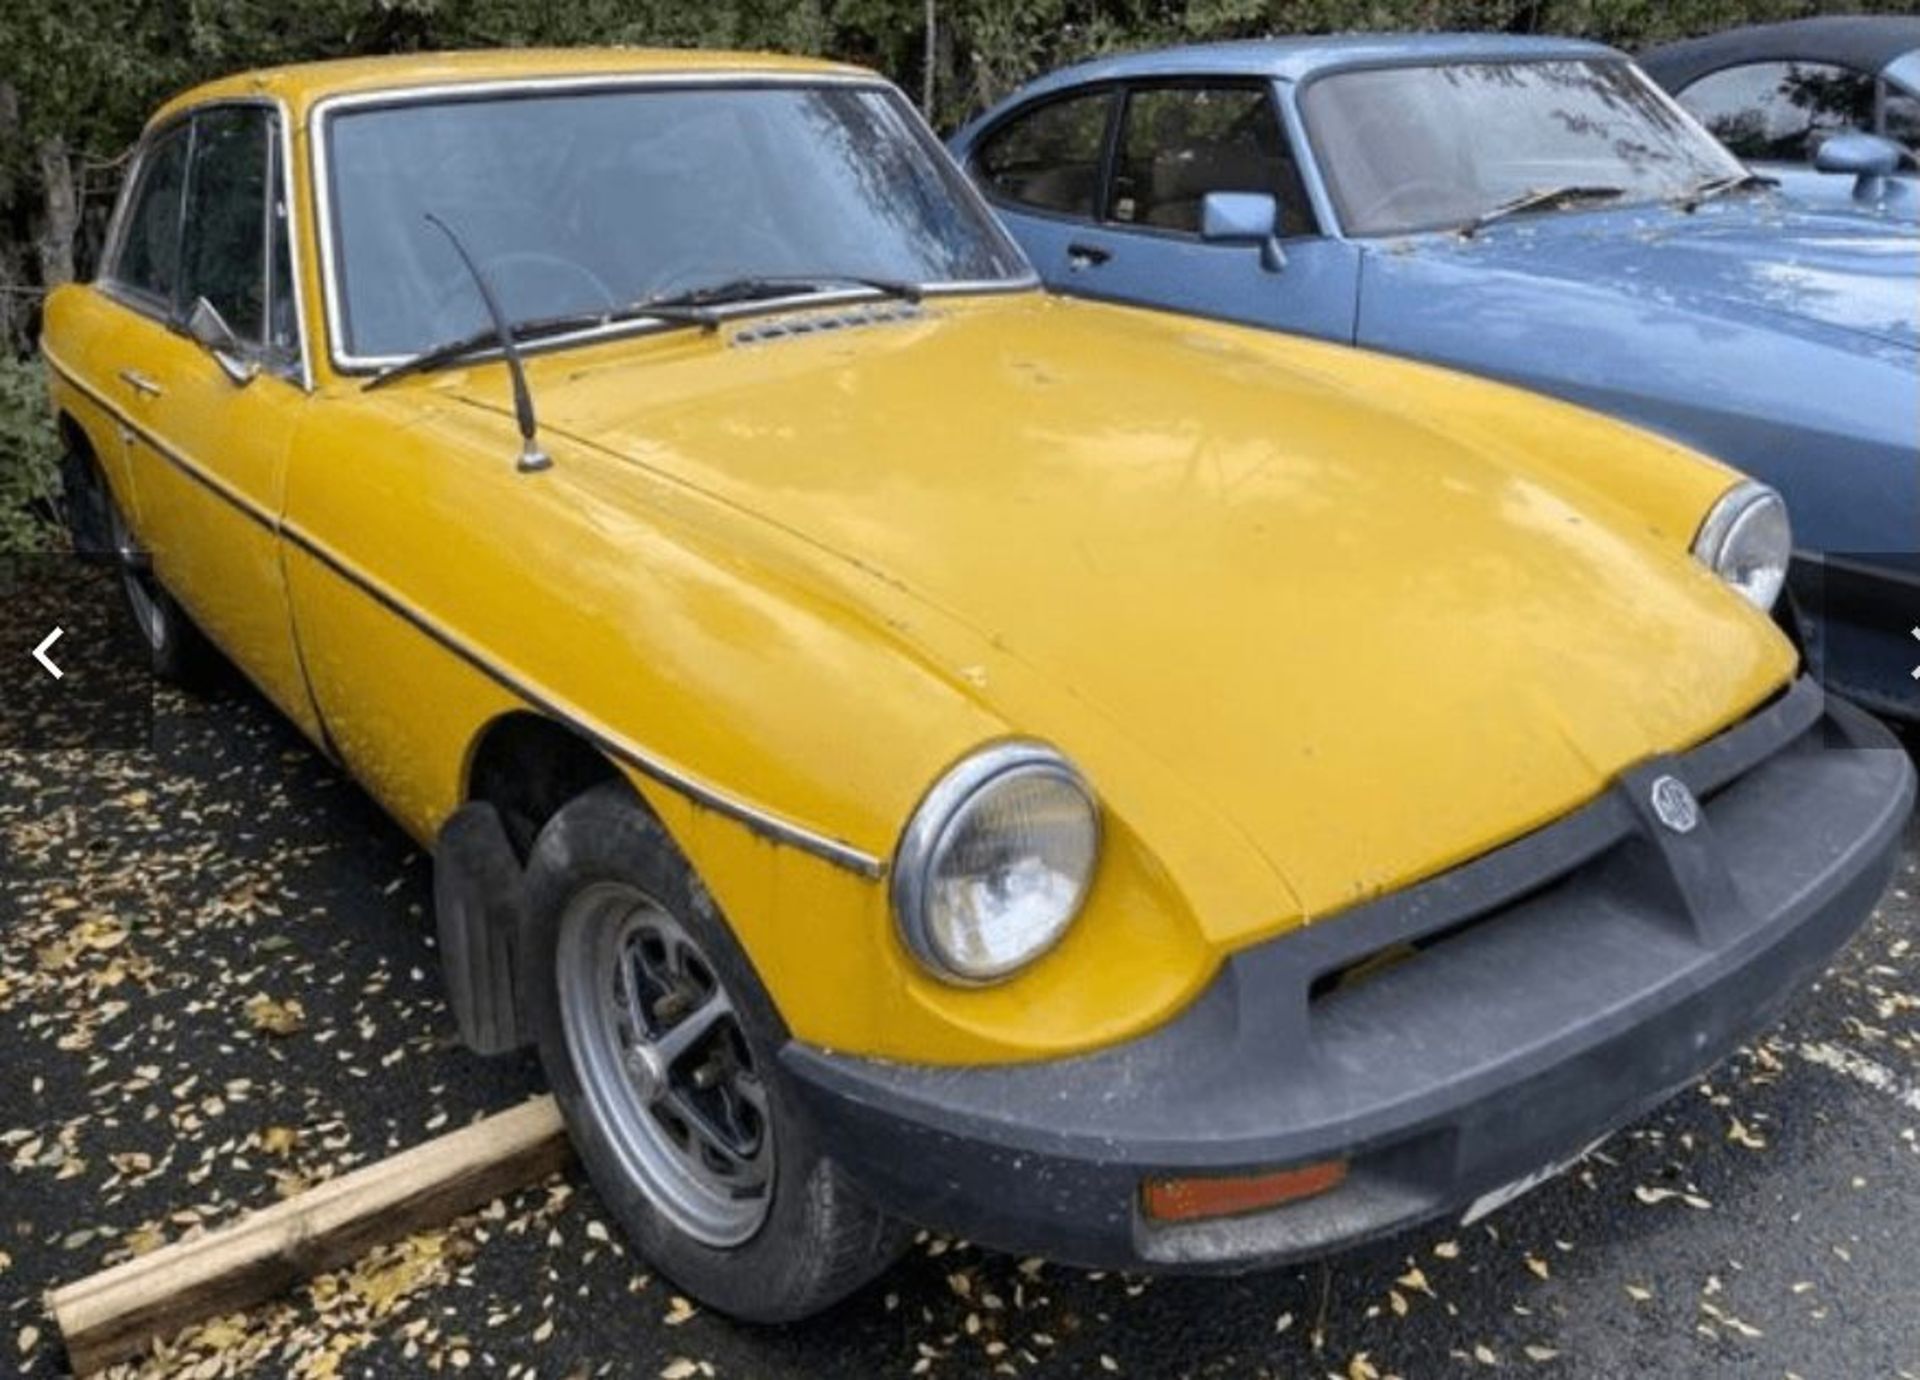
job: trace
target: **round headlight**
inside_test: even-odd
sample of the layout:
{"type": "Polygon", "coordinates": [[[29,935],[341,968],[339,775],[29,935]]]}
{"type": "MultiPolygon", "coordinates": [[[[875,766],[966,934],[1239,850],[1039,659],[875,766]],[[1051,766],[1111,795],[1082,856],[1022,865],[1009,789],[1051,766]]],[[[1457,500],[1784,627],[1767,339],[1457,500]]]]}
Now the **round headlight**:
{"type": "Polygon", "coordinates": [[[1710,511],[1693,544],[1693,555],[1763,612],[1771,609],[1785,584],[1791,553],[1791,531],[1786,506],[1778,492],[1756,481],[1745,481],[1727,492],[1710,511]]]}
{"type": "Polygon", "coordinates": [[[933,787],[908,823],[894,861],[891,888],[896,919],[908,948],[937,976],[952,983],[981,984],[1004,978],[1035,960],[1058,942],[1080,910],[1092,879],[1099,850],[1099,814],[1093,795],[1075,770],[1058,754],[1038,744],[1012,743],[991,746],[962,761],[933,787]]]}

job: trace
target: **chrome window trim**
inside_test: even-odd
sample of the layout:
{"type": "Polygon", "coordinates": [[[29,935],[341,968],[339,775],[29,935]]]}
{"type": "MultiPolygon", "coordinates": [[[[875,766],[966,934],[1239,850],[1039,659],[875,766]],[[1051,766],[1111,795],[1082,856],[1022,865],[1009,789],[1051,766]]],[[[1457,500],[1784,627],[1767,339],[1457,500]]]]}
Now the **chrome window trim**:
{"type": "MultiPolygon", "coordinates": [[[[356,355],[343,352],[343,318],[330,179],[330,153],[325,124],[335,113],[362,108],[646,88],[738,88],[831,86],[865,88],[893,97],[906,111],[936,157],[950,157],[922,114],[886,79],[866,74],[741,69],[722,72],[645,72],[448,82],[344,93],[322,98],[308,111],[309,173],[319,251],[328,358],[336,373],[361,374],[398,364],[406,355],[356,355]]],[[[930,282],[922,288],[927,297],[1023,292],[1038,289],[1041,281],[1023,252],[962,170],[956,180],[959,195],[970,201],[1013,261],[1026,265],[1026,273],[1011,278],[930,282]]],[[[801,294],[732,305],[717,310],[720,319],[763,313],[800,303],[826,305],[874,296],[870,290],[854,288],[842,293],[801,294]]],[[[538,342],[526,348],[528,354],[667,329],[667,323],[643,320],[606,326],[538,342]]]]}
{"type": "Polygon", "coordinates": [[[164,302],[150,292],[121,281],[117,275],[128,229],[127,221],[135,194],[140,188],[155,144],[179,131],[186,144],[185,160],[181,176],[181,203],[176,233],[183,241],[177,247],[184,256],[184,223],[194,135],[191,108],[150,127],[141,134],[134,158],[109,225],[108,237],[94,285],[114,300],[144,316],[171,326],[172,303],[164,302]]]}
{"type": "Polygon", "coordinates": [[[182,252],[184,257],[184,222],[190,197],[195,117],[206,111],[232,107],[265,109],[278,118],[281,192],[288,210],[289,268],[293,279],[299,364],[297,380],[265,370],[268,375],[295,385],[308,394],[314,390],[312,355],[302,274],[303,261],[295,193],[297,188],[292,137],[294,124],[290,105],[282,98],[263,96],[237,96],[212,99],[183,108],[144,129],[109,223],[105,248],[92,285],[115,301],[172,329],[171,304],[158,304],[151,295],[121,284],[115,276],[124,238],[131,200],[155,141],[184,124],[188,131],[187,169],[183,177],[181,212],[182,252]]]}

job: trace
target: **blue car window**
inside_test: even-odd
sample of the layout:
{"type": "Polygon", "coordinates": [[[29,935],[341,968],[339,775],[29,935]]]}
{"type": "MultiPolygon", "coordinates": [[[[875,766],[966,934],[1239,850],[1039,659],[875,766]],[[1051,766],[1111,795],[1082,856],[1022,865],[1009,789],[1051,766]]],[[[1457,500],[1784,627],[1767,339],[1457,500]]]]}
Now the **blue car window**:
{"type": "Polygon", "coordinates": [[[1916,159],[1920,159],[1920,97],[1885,84],[1881,132],[1904,145],[1916,159]]]}
{"type": "Polygon", "coordinates": [[[1053,101],[1022,114],[995,130],[983,143],[973,162],[989,195],[997,201],[1059,215],[1091,219],[1095,212],[1106,127],[1113,95],[1106,90],[1053,101]]]}
{"type": "MultiPolygon", "coordinates": [[[[1348,235],[1381,236],[1458,227],[1558,188],[1597,193],[1607,206],[1627,206],[1683,197],[1705,182],[1739,176],[1740,162],[1682,114],[1633,64],[1619,59],[1441,63],[1339,71],[1311,80],[1301,96],[1309,141],[1348,235]]],[[[1529,214],[1550,214],[1564,206],[1549,196],[1532,207],[1529,214]]]]}
{"type": "Polygon", "coordinates": [[[1131,89],[1122,123],[1106,216],[1113,222],[1197,234],[1202,198],[1214,192],[1270,193],[1280,205],[1282,236],[1310,235],[1316,229],[1301,179],[1268,93],[1261,87],[1174,85],[1131,89]]]}
{"type": "Polygon", "coordinates": [[[1874,121],[1875,81],[1867,74],[1831,64],[1796,62],[1763,62],[1731,67],[1705,76],[1682,90],[1679,99],[1712,133],[1743,159],[1791,163],[1810,161],[1822,137],[1844,129],[1871,129],[1874,121]]]}

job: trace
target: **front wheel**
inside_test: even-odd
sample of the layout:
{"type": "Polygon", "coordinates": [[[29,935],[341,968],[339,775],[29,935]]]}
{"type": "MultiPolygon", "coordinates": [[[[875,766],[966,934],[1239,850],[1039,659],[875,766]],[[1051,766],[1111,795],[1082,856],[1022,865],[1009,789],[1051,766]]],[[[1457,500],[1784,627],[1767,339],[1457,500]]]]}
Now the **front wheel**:
{"type": "Polygon", "coordinates": [[[758,979],[704,889],[656,820],[624,785],[599,786],[563,808],[540,833],[528,865],[527,1003],[549,1081],[596,1188],[641,1251],[664,1274],[712,1308],[749,1321],[778,1322],[806,1316],[840,1299],[884,1269],[905,1245],[907,1231],[865,1201],[823,1152],[776,1064],[786,1032],[758,979]]]}

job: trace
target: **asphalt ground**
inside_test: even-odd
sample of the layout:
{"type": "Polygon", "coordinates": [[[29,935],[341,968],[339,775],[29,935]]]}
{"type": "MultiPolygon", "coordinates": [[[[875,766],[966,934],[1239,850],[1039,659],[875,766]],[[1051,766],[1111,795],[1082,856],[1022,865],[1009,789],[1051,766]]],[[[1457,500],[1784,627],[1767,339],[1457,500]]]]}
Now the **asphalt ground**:
{"type": "MultiPolygon", "coordinates": [[[[1226,1280],[1147,1279],[1077,1271],[926,1235],[881,1282],[816,1321],[773,1330],[738,1326],[694,1308],[632,1256],[577,1170],[383,1250],[274,1304],[188,1331],[124,1374],[346,1376],[477,1373],[558,1378],[1058,1375],[1366,1377],[1460,1375],[1767,1377],[1920,1376],[1920,833],[1910,833],[1896,887],[1838,965],[1770,1035],[1568,1173],[1472,1228],[1436,1227],[1310,1266],[1226,1280]]],[[[481,1060],[458,1048],[437,981],[426,858],[249,690],[232,685],[207,696],[162,695],[151,752],[0,753],[0,1373],[64,1374],[64,1357],[43,1291],[525,1098],[542,1085],[531,1057],[481,1060]]]]}

